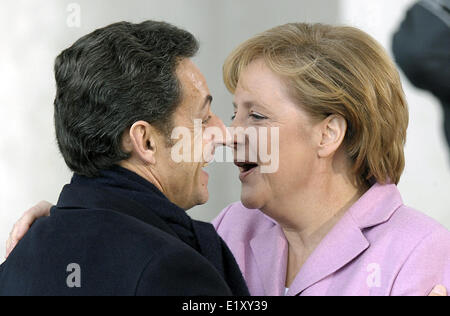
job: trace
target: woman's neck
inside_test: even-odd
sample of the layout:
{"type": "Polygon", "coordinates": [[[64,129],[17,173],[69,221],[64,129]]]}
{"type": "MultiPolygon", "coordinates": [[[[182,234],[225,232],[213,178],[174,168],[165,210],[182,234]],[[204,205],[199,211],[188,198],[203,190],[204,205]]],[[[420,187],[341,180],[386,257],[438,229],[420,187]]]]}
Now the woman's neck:
{"type": "Polygon", "coordinates": [[[276,212],[266,211],[270,214],[283,214],[282,218],[274,218],[281,226],[289,245],[289,250],[286,285],[290,286],[303,265],[319,244],[323,239],[332,229],[352,205],[358,201],[365,191],[358,188],[349,181],[347,177],[337,175],[326,180],[316,181],[314,185],[309,186],[308,192],[301,192],[297,196],[290,199],[285,199],[279,203],[276,212]]]}

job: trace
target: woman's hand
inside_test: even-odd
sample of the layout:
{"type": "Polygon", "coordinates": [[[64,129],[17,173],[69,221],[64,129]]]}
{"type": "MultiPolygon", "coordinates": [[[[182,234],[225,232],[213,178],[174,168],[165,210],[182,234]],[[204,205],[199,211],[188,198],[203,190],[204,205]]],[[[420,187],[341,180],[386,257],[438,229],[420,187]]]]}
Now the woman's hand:
{"type": "Polygon", "coordinates": [[[17,244],[24,236],[36,219],[41,217],[50,215],[50,210],[53,205],[46,201],[42,201],[30,209],[26,212],[24,214],[14,226],[11,232],[8,240],[6,244],[6,255],[5,257],[6,259],[17,244]]]}
{"type": "Polygon", "coordinates": [[[430,294],[429,296],[447,296],[447,291],[445,287],[441,285],[437,285],[430,294]]]}

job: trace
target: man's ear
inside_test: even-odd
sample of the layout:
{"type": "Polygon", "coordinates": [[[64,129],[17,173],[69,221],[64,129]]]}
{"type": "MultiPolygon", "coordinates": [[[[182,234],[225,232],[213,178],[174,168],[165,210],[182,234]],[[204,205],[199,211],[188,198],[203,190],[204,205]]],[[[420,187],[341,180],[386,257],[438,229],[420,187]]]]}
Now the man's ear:
{"type": "Polygon", "coordinates": [[[329,157],[333,155],[337,152],[344,140],[346,134],[347,128],[347,122],[342,116],[338,115],[331,115],[320,123],[319,126],[321,134],[321,140],[319,146],[318,154],[320,158],[325,158],[329,157]]]}
{"type": "Polygon", "coordinates": [[[131,152],[134,156],[147,164],[156,164],[156,157],[155,157],[157,146],[156,142],[157,134],[158,133],[153,126],[151,126],[148,122],[142,121],[138,121],[131,126],[128,133],[124,139],[123,145],[127,152],[131,152]]]}

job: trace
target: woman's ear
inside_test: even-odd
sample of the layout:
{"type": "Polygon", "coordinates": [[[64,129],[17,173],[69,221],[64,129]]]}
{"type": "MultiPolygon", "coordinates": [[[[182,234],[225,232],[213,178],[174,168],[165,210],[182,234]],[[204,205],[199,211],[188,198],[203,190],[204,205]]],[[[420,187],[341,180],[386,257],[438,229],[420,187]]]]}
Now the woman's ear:
{"type": "Polygon", "coordinates": [[[347,122],[342,116],[338,115],[331,115],[324,120],[324,121],[320,123],[321,137],[321,141],[319,147],[318,154],[320,158],[325,158],[329,157],[333,155],[337,152],[344,140],[346,134],[347,128],[347,122]]]}
{"type": "Polygon", "coordinates": [[[148,122],[143,121],[139,121],[134,123],[129,130],[128,137],[124,137],[124,144],[125,150],[131,152],[134,156],[147,164],[156,164],[156,157],[155,157],[157,146],[156,144],[157,132],[148,122]]]}

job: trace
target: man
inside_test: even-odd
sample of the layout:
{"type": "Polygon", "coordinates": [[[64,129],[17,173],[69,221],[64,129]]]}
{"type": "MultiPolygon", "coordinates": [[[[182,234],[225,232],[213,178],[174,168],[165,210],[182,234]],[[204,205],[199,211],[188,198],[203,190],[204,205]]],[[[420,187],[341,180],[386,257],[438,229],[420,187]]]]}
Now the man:
{"type": "MultiPolygon", "coordinates": [[[[117,23],[95,31],[83,37],[56,58],[55,75],[57,86],[54,117],[58,146],[68,166],[74,173],[71,183],[63,188],[58,203],[51,211],[51,215],[36,222],[0,268],[0,295],[249,295],[241,273],[230,251],[211,225],[191,220],[184,211],[208,200],[208,176],[202,169],[206,161],[175,163],[171,158],[172,140],[170,136],[173,126],[184,126],[193,131],[194,119],[201,119],[204,127],[215,126],[223,130],[223,124],[211,111],[211,97],[204,77],[190,59],[198,51],[198,43],[192,34],[165,23],[149,21],[139,24],[117,23]]],[[[203,139],[203,145],[214,148],[216,139],[203,139]]]]}

